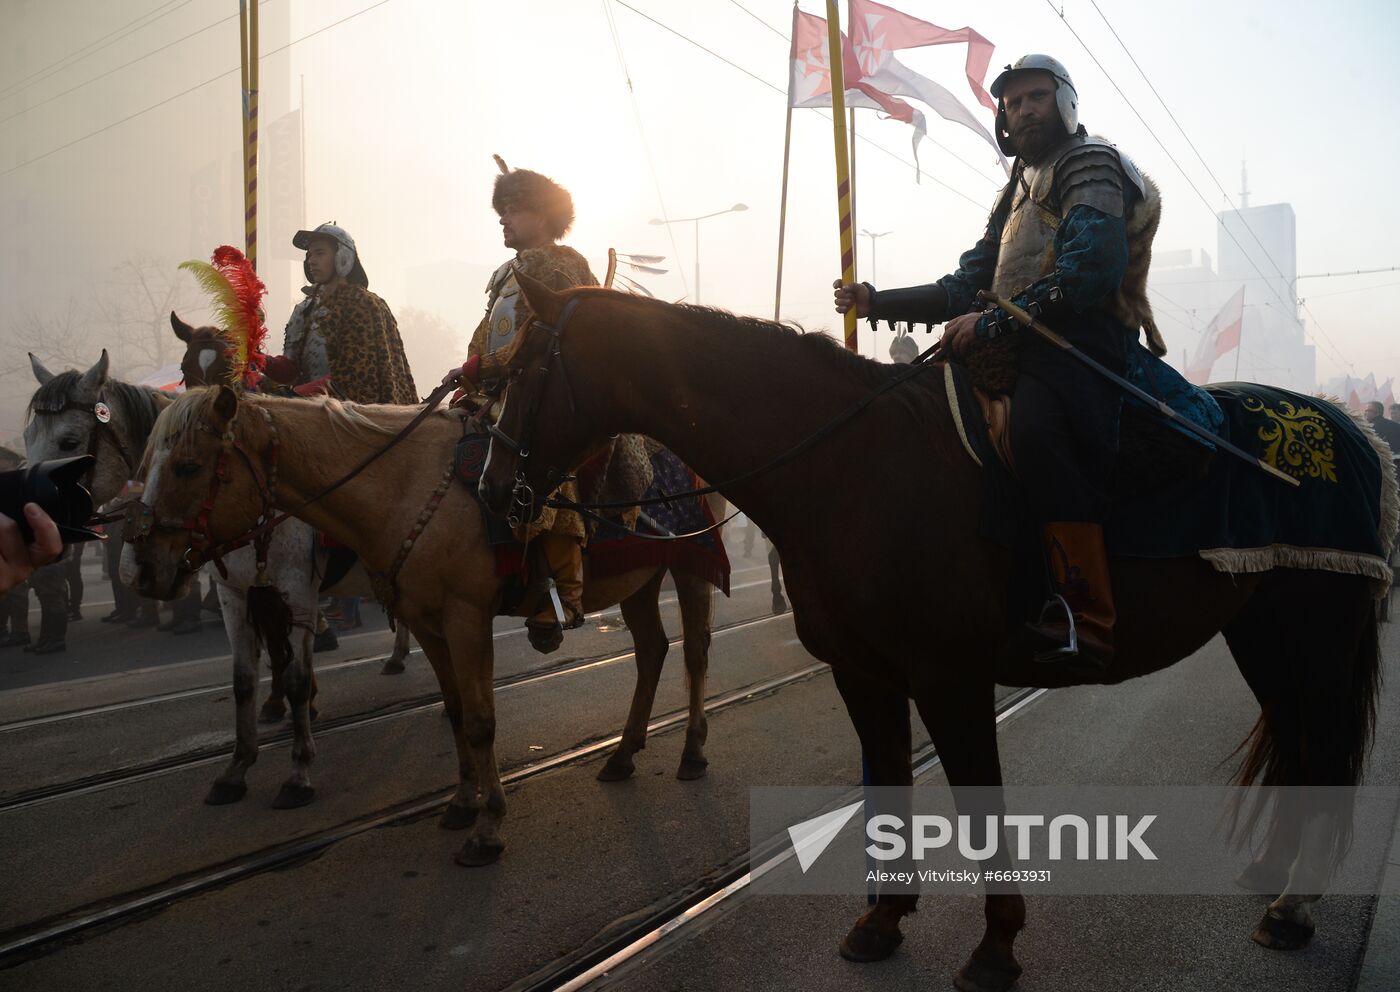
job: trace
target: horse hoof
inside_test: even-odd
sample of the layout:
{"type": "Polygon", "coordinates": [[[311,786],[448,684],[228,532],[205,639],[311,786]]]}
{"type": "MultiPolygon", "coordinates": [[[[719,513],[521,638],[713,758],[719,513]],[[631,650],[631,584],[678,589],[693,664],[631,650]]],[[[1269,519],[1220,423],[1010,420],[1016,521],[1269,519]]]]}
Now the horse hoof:
{"type": "Polygon", "coordinates": [[[273,724],[281,722],[286,717],[286,709],[284,705],[273,706],[269,704],[265,704],[260,710],[258,716],[258,722],[261,724],[273,724]]]}
{"type": "Polygon", "coordinates": [[[772,603],[772,613],[779,614],[787,612],[788,608],[788,603],[781,595],[774,595],[772,603]]]}
{"type": "Polygon", "coordinates": [[[557,624],[550,626],[535,626],[527,623],[528,641],[539,653],[548,654],[556,650],[562,645],[563,637],[563,627],[557,624]]]}
{"type": "Polygon", "coordinates": [[[697,759],[683,759],[677,771],[676,778],[683,781],[690,781],[702,778],[706,775],[708,762],[704,757],[697,759]]]}
{"type": "Polygon", "coordinates": [[[204,800],[207,805],[222,805],[231,804],[240,800],[244,797],[247,791],[246,782],[222,782],[216,781],[211,786],[204,800]]]}
{"type": "Polygon", "coordinates": [[[603,782],[613,782],[624,781],[633,775],[635,767],[631,760],[624,760],[610,759],[597,773],[596,780],[603,782]]]}
{"type": "Polygon", "coordinates": [[[1247,866],[1235,879],[1235,885],[1246,891],[1261,894],[1276,895],[1285,889],[1289,878],[1286,870],[1271,868],[1256,861],[1247,866]]]}
{"type": "Polygon", "coordinates": [[[385,662],[381,670],[381,674],[386,675],[400,674],[406,671],[405,662],[401,659],[388,658],[385,662]]]}
{"type": "Polygon", "coordinates": [[[446,830],[458,830],[465,829],[474,824],[478,811],[473,808],[469,808],[449,803],[439,820],[439,828],[446,830]]]}
{"type": "Polygon", "coordinates": [[[1013,959],[1008,962],[980,959],[974,954],[954,977],[954,987],[962,992],[1003,992],[1016,982],[1023,970],[1013,959]]]}
{"type": "Polygon", "coordinates": [[[504,844],[499,840],[484,842],[475,839],[467,841],[454,857],[454,861],[459,865],[470,867],[479,867],[489,865],[499,860],[504,849],[504,844]]]}
{"type": "Polygon", "coordinates": [[[1314,925],[1298,923],[1275,916],[1271,911],[1266,911],[1252,937],[1257,944],[1270,949],[1279,950],[1296,950],[1304,948],[1310,943],[1315,931],[1314,925]]]}
{"type": "Polygon", "coordinates": [[[273,809],[291,809],[301,807],[310,803],[314,797],[314,787],[297,783],[287,782],[282,785],[272,804],[273,809]]]}
{"type": "Polygon", "coordinates": [[[883,960],[889,957],[903,941],[903,933],[897,929],[883,930],[858,924],[840,941],[839,950],[842,957],[853,962],[865,963],[883,960]]]}

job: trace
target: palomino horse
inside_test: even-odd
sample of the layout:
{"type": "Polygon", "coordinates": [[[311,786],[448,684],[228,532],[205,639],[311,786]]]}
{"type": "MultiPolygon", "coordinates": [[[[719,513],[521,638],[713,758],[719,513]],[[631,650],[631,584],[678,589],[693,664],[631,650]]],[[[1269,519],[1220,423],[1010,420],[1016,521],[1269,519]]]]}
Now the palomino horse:
{"type": "MultiPolygon", "coordinates": [[[[206,386],[229,381],[228,340],[216,327],[208,326],[195,328],[183,321],[172,311],[170,318],[174,333],[187,347],[180,366],[186,387],[206,386]]],[[[322,576],[326,574],[329,556],[310,528],[293,519],[274,532],[273,546],[287,545],[285,553],[279,546],[275,557],[279,559],[294,557],[314,560],[314,567],[304,581],[278,571],[272,577],[274,587],[284,590],[298,588],[298,601],[316,603],[322,576]],[[308,583],[313,585],[302,597],[300,586],[308,583]]],[[[357,564],[324,593],[336,596],[364,596],[372,593],[369,576],[362,566],[357,564]]],[[[395,632],[394,645],[382,668],[382,674],[389,675],[405,672],[405,661],[410,649],[408,628],[401,626],[395,632]]],[[[263,708],[260,719],[264,722],[279,720],[285,713],[280,670],[272,673],[272,695],[263,708]]],[[[335,639],[331,630],[329,647],[335,647],[335,639]]],[[[317,634],[316,650],[323,649],[317,634]]],[[[324,626],[317,610],[318,625],[324,626]]]]}
{"type": "MultiPolygon", "coordinates": [[[[188,391],[160,416],[146,454],[146,501],[151,522],[148,535],[133,542],[138,588],[147,596],[173,597],[189,586],[193,574],[186,563],[194,537],[185,522],[210,502],[203,533],[215,546],[246,536],[272,504],[354,549],[369,569],[395,577],[397,615],[412,631],[436,673],[455,734],[460,782],[441,823],[448,828],[472,828],[456,861],[469,866],[495,861],[505,847],[499,833],[506,803],[494,753],[493,622],[506,592],[477,497],[451,479],[453,452],[463,430],[460,416],[443,410],[427,416],[403,445],[385,445],[420,412],[419,408],[346,404],[334,399],[289,399],[236,392],[222,386],[188,391]],[[326,492],[350,467],[378,454],[348,482],[326,492]],[[276,486],[266,483],[275,462],[276,486]]],[[[634,640],[638,677],[622,740],[598,776],[602,780],[624,779],[633,772],[633,754],[645,745],[647,725],[668,643],[658,607],[664,568],[649,568],[585,582],[584,607],[589,613],[618,603],[634,640]]],[[[713,603],[710,583],[677,570],[673,574],[682,617],[689,700],[688,724],[678,778],[691,779],[704,775],[707,726],[704,698],[713,603]]],[[[308,689],[303,665],[294,657],[285,678],[295,719],[304,724],[308,689]]],[[[537,606],[528,595],[513,612],[528,617],[537,606]]]]}
{"type": "MultiPolygon", "coordinates": [[[[34,373],[40,384],[29,405],[33,416],[25,431],[27,456],[31,462],[89,452],[97,458],[88,484],[97,506],[117,498],[128,479],[135,478],[153,425],[160,411],[173,401],[169,394],[109,378],[106,351],[84,374],[73,371],[53,374],[31,355],[34,373]]],[[[252,548],[235,550],[224,559],[228,575],[214,577],[233,663],[237,745],[233,759],[213,782],[205,801],[215,805],[235,801],[244,795],[246,770],[257,759],[255,695],[260,642],[247,618],[246,593],[257,576],[252,548]]],[[[268,570],[314,608],[317,597],[310,530],[281,534],[270,549],[268,570]]],[[[297,770],[274,804],[284,809],[303,804],[312,798],[305,770],[297,770]]],[[[272,692],[260,712],[265,723],[280,720],[286,711],[280,672],[274,672],[272,692]]]]}
{"type": "MultiPolygon", "coordinates": [[[[1005,606],[1013,556],[978,536],[980,476],[960,444],[941,382],[912,381],[882,396],[811,446],[778,460],[910,367],[882,365],[844,351],[829,338],[750,318],[590,289],[558,294],[520,275],[523,296],[538,320],[518,337],[505,409],[480,489],[485,506],[498,512],[546,491],[602,438],[617,432],[640,431],[667,445],[707,480],[742,479],[723,492],[768,534],[780,551],[800,641],[816,657],[830,663],[877,786],[911,783],[910,696],[915,701],[952,786],[1001,786],[993,685],[1061,687],[1081,679],[1030,661],[1000,659],[1009,631],[1020,622],[1005,606]],[[913,528],[891,526],[891,519],[917,507],[922,524],[913,528]]],[[[1349,785],[1357,782],[1369,747],[1380,667],[1374,592],[1365,576],[1287,569],[1231,576],[1192,556],[1165,560],[1119,559],[1113,563],[1114,596],[1119,608],[1115,665],[1097,681],[1115,683],[1162,669],[1186,657],[1221,632],[1263,710],[1239,775],[1244,783],[1349,785]],[[1278,617],[1304,601],[1327,621],[1280,628],[1278,617]]],[[[1310,903],[1318,898],[1318,871],[1341,827],[1335,818],[1275,833],[1245,878],[1282,894],[1270,904],[1254,938],[1268,947],[1302,947],[1313,931],[1310,903]]],[[[1012,945],[1026,918],[1021,895],[987,893],[985,935],[955,979],[960,989],[1006,989],[1021,972],[1012,945]]],[[[886,957],[900,943],[899,919],[914,908],[916,896],[884,893],[841,942],[842,954],[859,961],[886,957]]],[[[1384,528],[1395,531],[1393,507],[1384,528]]]]}

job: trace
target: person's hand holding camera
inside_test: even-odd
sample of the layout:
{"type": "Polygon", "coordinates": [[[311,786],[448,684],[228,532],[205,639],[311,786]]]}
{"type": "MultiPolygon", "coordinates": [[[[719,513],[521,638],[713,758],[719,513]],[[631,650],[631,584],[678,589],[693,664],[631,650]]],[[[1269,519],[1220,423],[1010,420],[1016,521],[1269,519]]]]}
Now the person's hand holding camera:
{"type": "Polygon", "coordinates": [[[19,525],[10,517],[0,513],[0,594],[6,593],[28,579],[34,569],[57,559],[64,549],[56,524],[36,503],[27,503],[23,509],[26,522],[34,534],[34,541],[26,545],[23,540],[19,525]]]}

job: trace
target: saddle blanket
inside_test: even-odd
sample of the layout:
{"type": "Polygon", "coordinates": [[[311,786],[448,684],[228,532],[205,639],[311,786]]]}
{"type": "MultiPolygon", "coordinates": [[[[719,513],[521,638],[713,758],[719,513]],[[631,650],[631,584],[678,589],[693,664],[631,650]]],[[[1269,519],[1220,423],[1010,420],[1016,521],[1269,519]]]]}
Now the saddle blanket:
{"type": "MultiPolygon", "coordinates": [[[[1295,488],[1237,457],[1220,451],[1211,452],[1125,408],[1119,445],[1124,454],[1133,446],[1139,463],[1144,449],[1173,464],[1171,473],[1156,476],[1149,487],[1122,480],[1105,525],[1105,540],[1112,557],[1166,558],[1199,555],[1226,573],[1260,572],[1279,567],[1315,569],[1368,576],[1384,592],[1393,577],[1388,557],[1400,519],[1400,498],[1390,451],[1372,430],[1334,403],[1283,389],[1251,383],[1222,383],[1206,387],[1225,416],[1218,435],[1300,482],[1295,488]],[[1134,439],[1150,433],[1153,443],[1144,447],[1134,439]]],[[[985,538],[1013,547],[1025,529],[1027,514],[1014,480],[998,456],[963,370],[945,369],[945,388],[964,447],[983,468],[986,496],[981,531],[985,538]]],[[[1152,467],[1138,464],[1133,471],[1148,472],[1152,467]]]]}

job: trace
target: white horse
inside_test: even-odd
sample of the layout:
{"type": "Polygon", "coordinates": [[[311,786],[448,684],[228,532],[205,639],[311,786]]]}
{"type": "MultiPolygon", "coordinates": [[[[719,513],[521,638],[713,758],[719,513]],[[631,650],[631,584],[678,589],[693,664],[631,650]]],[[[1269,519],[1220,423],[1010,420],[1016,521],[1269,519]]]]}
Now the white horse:
{"type": "MultiPolygon", "coordinates": [[[[113,501],[138,471],[154,419],[172,399],[159,391],[109,378],[106,350],[88,371],[53,373],[31,354],[31,362],[39,387],[30,401],[30,418],[23,434],[29,463],[92,452],[97,463],[86,481],[96,506],[113,501]]],[[[273,690],[259,714],[255,703],[261,644],[247,617],[246,592],[255,582],[255,554],[249,546],[225,556],[226,578],[212,569],[232,656],[237,741],[233,758],[213,783],[204,801],[213,805],[235,802],[246,793],[246,773],[257,757],[257,722],[279,722],[287,712],[280,671],[273,671],[273,690]]],[[[292,519],[274,531],[268,554],[268,571],[276,588],[285,592],[302,637],[297,645],[310,671],[314,625],[326,555],[308,525],[292,519]]],[[[314,748],[308,727],[294,727],[293,773],[272,804],[278,809],[305,805],[314,795],[308,771],[314,748]]],[[[357,596],[369,593],[368,574],[357,565],[327,593],[340,596],[357,596]]],[[[399,625],[392,654],[385,665],[386,674],[403,670],[403,659],[409,650],[407,627],[399,625]]]]}

